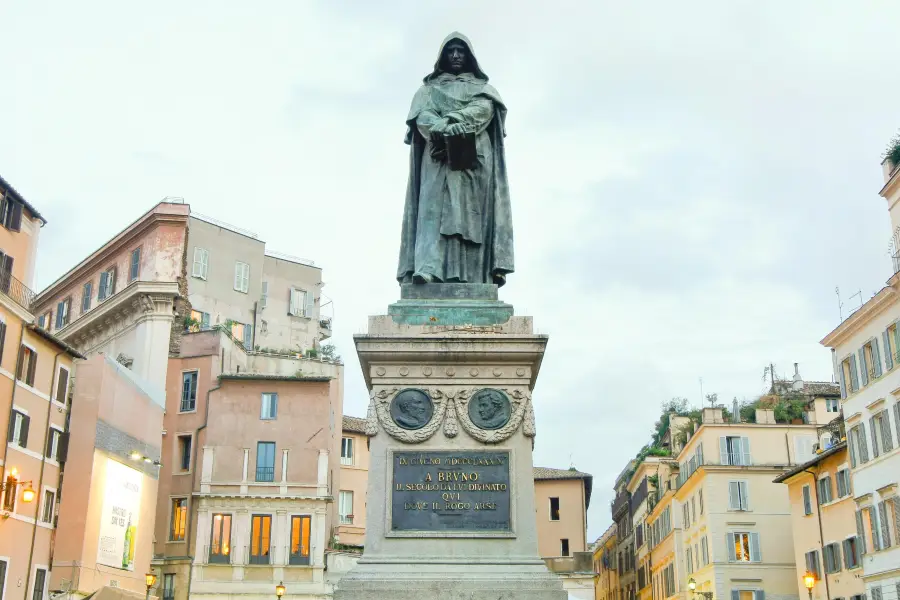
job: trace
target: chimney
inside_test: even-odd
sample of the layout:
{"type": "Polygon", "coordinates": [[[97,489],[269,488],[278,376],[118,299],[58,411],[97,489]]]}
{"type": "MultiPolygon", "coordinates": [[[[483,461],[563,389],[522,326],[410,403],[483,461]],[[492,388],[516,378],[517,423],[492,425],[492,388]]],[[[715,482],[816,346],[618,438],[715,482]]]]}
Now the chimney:
{"type": "Polygon", "coordinates": [[[803,380],[799,372],[799,368],[798,363],[794,363],[795,373],[793,377],[792,390],[798,392],[803,390],[804,384],[803,380]]]}
{"type": "Polygon", "coordinates": [[[733,404],[732,419],[734,423],[739,423],[741,422],[738,402],[736,397],[733,398],[733,404]]]}

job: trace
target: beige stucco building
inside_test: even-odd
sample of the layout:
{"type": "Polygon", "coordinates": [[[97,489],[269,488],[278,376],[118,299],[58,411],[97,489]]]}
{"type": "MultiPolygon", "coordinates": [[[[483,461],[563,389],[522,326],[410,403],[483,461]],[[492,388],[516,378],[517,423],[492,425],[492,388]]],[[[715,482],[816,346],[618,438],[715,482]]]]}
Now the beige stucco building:
{"type": "Polygon", "coordinates": [[[369,463],[369,441],[365,431],[365,419],[357,418],[344,415],[343,420],[341,447],[340,488],[337,500],[339,521],[338,536],[340,544],[361,548],[364,546],[366,521],[366,497],[369,463]]]}
{"type": "Polygon", "coordinates": [[[619,589],[617,567],[616,525],[612,524],[607,529],[595,542],[592,549],[595,578],[595,600],[620,600],[618,593],[619,589]]]}
{"type": "MultiPolygon", "coordinates": [[[[865,594],[865,584],[862,579],[862,551],[856,528],[856,508],[851,480],[849,456],[846,441],[840,441],[841,435],[834,442],[829,439],[813,459],[786,472],[774,481],[787,485],[792,509],[792,523],[798,592],[802,596],[808,593],[803,583],[803,576],[812,571],[819,581],[812,591],[815,600],[829,600],[833,598],[854,598],[865,594]]],[[[839,431],[839,417],[832,430],[839,431]]]]}
{"type": "Polygon", "coordinates": [[[249,353],[226,331],[215,329],[183,334],[179,354],[169,359],[162,467],[156,512],[155,551],[154,566],[160,574],[160,595],[172,599],[257,597],[273,593],[275,583],[283,581],[291,597],[324,598],[332,590],[325,578],[325,551],[338,531],[336,499],[340,467],[340,435],[342,403],[342,365],[314,360],[249,353]]]}
{"type": "Polygon", "coordinates": [[[895,598],[900,590],[900,367],[900,236],[900,168],[886,159],[883,164],[885,183],[879,194],[886,200],[894,233],[891,242],[894,272],[883,288],[829,333],[820,343],[832,350],[836,378],[840,381],[842,414],[845,422],[852,486],[856,511],[855,517],[862,555],[862,575],[866,588],[866,596],[873,600],[895,598]]]}

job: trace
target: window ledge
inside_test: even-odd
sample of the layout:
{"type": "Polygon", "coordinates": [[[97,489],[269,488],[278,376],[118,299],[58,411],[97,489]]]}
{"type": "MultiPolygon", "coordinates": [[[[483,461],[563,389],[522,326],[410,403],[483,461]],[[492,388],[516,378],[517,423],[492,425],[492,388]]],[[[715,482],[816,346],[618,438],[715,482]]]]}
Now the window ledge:
{"type": "Polygon", "coordinates": [[[877,399],[866,405],[866,408],[870,410],[879,405],[883,403],[887,400],[883,397],[877,399]]]}

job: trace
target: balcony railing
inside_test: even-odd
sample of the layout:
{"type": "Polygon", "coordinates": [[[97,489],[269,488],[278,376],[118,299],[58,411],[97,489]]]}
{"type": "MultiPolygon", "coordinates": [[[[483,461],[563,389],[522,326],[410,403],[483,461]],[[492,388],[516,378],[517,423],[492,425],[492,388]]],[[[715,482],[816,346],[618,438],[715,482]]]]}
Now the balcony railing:
{"type": "Polygon", "coordinates": [[[256,467],[256,482],[274,482],[274,466],[270,467],[256,467]]]}
{"type": "Polygon", "coordinates": [[[846,432],[844,420],[842,415],[838,415],[828,423],[817,428],[817,436],[821,450],[826,450],[832,446],[838,444],[842,439],[846,437],[846,432]]]}
{"type": "Polygon", "coordinates": [[[33,312],[35,293],[27,286],[11,274],[13,273],[6,269],[0,269],[0,292],[4,293],[28,312],[33,312]]]}
{"type": "Polygon", "coordinates": [[[350,514],[351,515],[340,515],[340,524],[345,525],[353,525],[354,515],[350,514]]]}
{"type": "Polygon", "coordinates": [[[624,511],[628,509],[629,505],[629,495],[627,492],[623,492],[616,497],[611,504],[611,509],[613,520],[616,520],[616,516],[621,514],[624,511]]]}

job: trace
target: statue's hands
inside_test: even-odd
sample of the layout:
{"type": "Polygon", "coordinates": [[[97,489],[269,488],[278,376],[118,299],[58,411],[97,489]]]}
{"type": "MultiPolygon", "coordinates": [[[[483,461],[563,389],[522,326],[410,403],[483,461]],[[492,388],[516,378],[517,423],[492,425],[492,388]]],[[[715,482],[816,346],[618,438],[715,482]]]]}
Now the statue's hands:
{"type": "Polygon", "coordinates": [[[445,134],[449,136],[455,136],[460,135],[466,133],[467,129],[465,123],[453,123],[448,125],[444,131],[445,134]]]}

